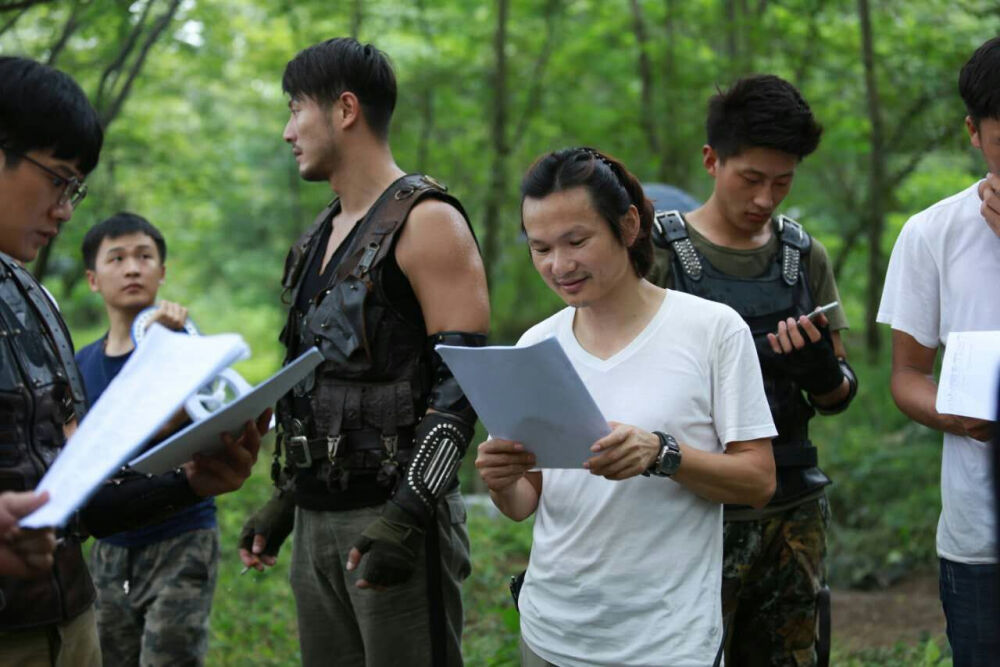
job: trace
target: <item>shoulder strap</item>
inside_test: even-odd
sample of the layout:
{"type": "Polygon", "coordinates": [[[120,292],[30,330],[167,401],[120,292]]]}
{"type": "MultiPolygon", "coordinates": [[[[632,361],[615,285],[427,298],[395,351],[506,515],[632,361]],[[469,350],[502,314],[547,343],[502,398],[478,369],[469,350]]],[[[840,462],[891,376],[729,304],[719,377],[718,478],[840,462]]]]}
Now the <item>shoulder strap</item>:
{"type": "Polygon", "coordinates": [[[381,262],[392,248],[391,240],[400,229],[414,206],[427,197],[438,198],[456,207],[463,216],[467,217],[458,200],[448,194],[446,187],[430,177],[420,174],[408,174],[395,182],[385,191],[368,212],[350,247],[344,260],[339,266],[331,285],[338,283],[351,274],[362,280],[381,262]]]}
{"type": "Polygon", "coordinates": [[[700,257],[689,237],[682,214],[677,210],[657,211],[654,216],[653,240],[662,248],[670,247],[678,258],[682,269],[687,277],[696,281],[700,280],[702,273],[702,266],[700,257]]]}
{"type": "Polygon", "coordinates": [[[46,331],[63,369],[55,373],[56,377],[67,380],[78,420],[81,420],[86,412],[86,396],[83,383],[76,364],[69,332],[49,296],[45,294],[40,285],[29,272],[4,253],[0,253],[0,265],[19,285],[23,293],[38,316],[46,331]]]}
{"type": "Polygon", "coordinates": [[[778,215],[775,220],[775,228],[780,240],[782,252],[782,278],[790,286],[794,285],[799,279],[800,267],[803,257],[807,255],[811,247],[811,238],[800,223],[784,215],[778,215]]]}
{"type": "Polygon", "coordinates": [[[292,246],[286,258],[282,280],[283,298],[290,295],[287,302],[294,304],[298,296],[298,290],[301,283],[300,279],[305,266],[309,264],[312,256],[316,251],[315,247],[310,247],[314,238],[324,224],[331,216],[339,205],[339,199],[335,198],[319,213],[313,222],[292,246]]]}

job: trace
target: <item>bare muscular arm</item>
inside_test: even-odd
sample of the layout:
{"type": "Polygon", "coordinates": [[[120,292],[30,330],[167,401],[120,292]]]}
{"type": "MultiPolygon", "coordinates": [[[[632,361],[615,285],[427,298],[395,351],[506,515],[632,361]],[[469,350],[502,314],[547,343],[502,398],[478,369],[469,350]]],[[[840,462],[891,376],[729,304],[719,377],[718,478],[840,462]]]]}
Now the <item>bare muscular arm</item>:
{"type": "Polygon", "coordinates": [[[485,270],[470,228],[460,213],[448,203],[431,199],[420,203],[413,209],[397,243],[396,258],[401,269],[410,282],[422,310],[429,335],[444,331],[460,331],[474,333],[486,333],[489,329],[490,312],[485,270]]]}

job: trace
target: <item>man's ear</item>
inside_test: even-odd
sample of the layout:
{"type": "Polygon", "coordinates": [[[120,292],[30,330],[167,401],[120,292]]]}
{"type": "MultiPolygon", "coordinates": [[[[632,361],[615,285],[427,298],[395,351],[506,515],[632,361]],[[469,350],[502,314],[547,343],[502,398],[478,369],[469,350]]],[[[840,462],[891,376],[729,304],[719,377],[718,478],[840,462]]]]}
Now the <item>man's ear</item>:
{"type": "Polygon", "coordinates": [[[159,281],[158,281],[161,285],[165,283],[165,279],[166,267],[165,265],[161,264],[160,269],[160,274],[159,281]]]}
{"type": "Polygon", "coordinates": [[[631,205],[620,221],[622,237],[625,247],[631,247],[635,242],[639,234],[640,228],[640,217],[637,209],[635,205],[631,205]]]}
{"type": "Polygon", "coordinates": [[[975,123],[971,116],[965,116],[965,124],[970,137],[971,145],[978,149],[981,149],[981,143],[979,133],[975,123]]]}
{"type": "Polygon", "coordinates": [[[88,285],[90,290],[95,293],[99,291],[99,288],[96,281],[96,272],[92,270],[88,269],[85,272],[88,285]]]}
{"type": "Polygon", "coordinates": [[[334,103],[333,110],[335,123],[339,125],[342,129],[347,129],[356,124],[360,120],[362,111],[360,101],[354,93],[349,91],[344,91],[337,100],[338,104],[334,103]]]}
{"type": "Polygon", "coordinates": [[[702,148],[703,165],[706,170],[713,178],[717,176],[717,171],[721,161],[713,148],[706,143],[702,148]]]}

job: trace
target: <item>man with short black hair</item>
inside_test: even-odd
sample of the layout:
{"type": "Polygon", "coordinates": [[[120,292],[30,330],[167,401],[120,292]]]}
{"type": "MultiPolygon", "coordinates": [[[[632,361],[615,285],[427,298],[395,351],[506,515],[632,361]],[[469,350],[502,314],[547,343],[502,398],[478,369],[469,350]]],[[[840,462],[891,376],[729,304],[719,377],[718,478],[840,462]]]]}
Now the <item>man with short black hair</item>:
{"type": "Polygon", "coordinates": [[[657,214],[657,262],[651,279],[656,283],[730,305],[748,322],[756,343],[767,396],[778,433],[773,443],[778,485],[773,498],[763,510],[728,504],[725,509],[723,604],[727,634],[726,662],[735,665],[814,665],[824,661],[830,638],[816,631],[829,604],[824,562],[829,511],[824,489],[831,481],[818,467],[817,451],[809,439],[808,423],[815,413],[834,414],[847,409],[857,387],[839,332],[848,326],[839,304],[826,315],[807,317],[815,308],[840,299],[826,251],[798,222],[775,212],[790,191],[798,164],[818,146],[822,131],[805,100],[793,85],[773,75],[745,77],[710,99],[706,124],[707,144],[702,148],[704,169],[714,178],[714,191],[706,203],[690,213],[663,210],[657,214]]]}
{"type": "Polygon", "coordinates": [[[937,413],[934,369],[939,349],[945,346],[950,332],[1000,330],[1000,304],[993,289],[1000,283],[1000,221],[997,217],[1000,167],[1000,36],[982,44],[960,71],[958,90],[967,108],[965,123],[972,145],[981,151],[989,170],[986,178],[910,217],[897,238],[888,268],[877,321],[891,325],[893,353],[891,391],[898,408],[913,420],[943,433],[941,476],[942,510],[938,524],[936,544],[940,562],[940,590],[955,667],[993,665],[1000,654],[1000,578],[997,563],[996,514],[991,493],[993,478],[988,444],[997,429],[994,421],[937,413]]]}
{"type": "MultiPolygon", "coordinates": [[[[214,499],[206,498],[157,523],[98,539],[91,552],[91,569],[98,594],[96,606],[102,651],[106,665],[202,664],[208,645],[209,616],[217,577],[219,540],[214,499]]],[[[131,356],[137,342],[132,330],[137,315],[154,304],[165,277],[166,242],[159,230],[143,217],[122,211],[88,229],[81,245],[89,289],[101,295],[108,317],[109,331],[76,354],[90,405],[97,401],[131,356]]],[[[161,300],[146,321],[181,331],[187,319],[187,309],[175,303],[161,300]]]]}
{"type": "Polygon", "coordinates": [[[337,197],[290,250],[283,281],[292,306],[281,338],[290,360],[316,344],[326,359],[312,377],[278,403],[280,439],[273,471],[278,491],[245,525],[240,544],[243,564],[262,570],[273,564],[279,547],[295,525],[290,579],[296,599],[303,664],[326,666],[334,655],[338,665],[461,665],[462,610],[460,588],[470,569],[464,505],[457,488],[456,471],[472,437],[476,415],[434,347],[437,343],[481,347],[490,322],[485,274],[472,230],[460,203],[431,177],[406,173],[396,165],[387,139],[396,97],[395,75],[385,53],[349,38],[336,38],[307,48],[288,63],[282,81],[292,115],[283,131],[304,180],[328,182],[337,197]]]}
{"type": "MultiPolygon", "coordinates": [[[[68,75],[26,58],[0,56],[0,230],[0,425],[0,491],[34,489],[60,452],[68,435],[86,410],[86,398],[67,329],[56,307],[22,265],[34,259],[39,249],[52,240],[86,194],[85,176],[96,166],[103,139],[99,118],[80,88],[68,75]]],[[[255,427],[248,425],[240,439],[228,441],[224,453],[186,465],[184,470],[156,477],[135,476],[118,484],[103,486],[80,513],[80,519],[61,530],[50,570],[29,581],[0,576],[0,665],[96,666],[102,663],[93,609],[94,591],[79,545],[87,533],[102,536],[158,520],[173,507],[188,506],[208,496],[235,490],[249,476],[269,414],[265,414],[255,427]]]]}

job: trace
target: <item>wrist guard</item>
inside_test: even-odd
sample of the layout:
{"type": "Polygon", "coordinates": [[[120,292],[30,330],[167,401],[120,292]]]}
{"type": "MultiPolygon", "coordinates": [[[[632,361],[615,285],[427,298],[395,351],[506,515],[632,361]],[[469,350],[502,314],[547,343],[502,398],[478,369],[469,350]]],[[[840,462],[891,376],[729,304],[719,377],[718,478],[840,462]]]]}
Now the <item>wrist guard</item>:
{"type": "Polygon", "coordinates": [[[485,343],[486,335],[458,332],[442,332],[429,337],[428,343],[431,348],[431,365],[434,379],[430,395],[429,408],[434,412],[428,412],[416,428],[414,438],[414,452],[405,475],[392,500],[421,521],[429,520],[439,499],[452,483],[473,435],[476,418],[475,412],[448,367],[433,348],[436,344],[458,345],[470,347],[482,347],[485,343]]]}
{"type": "Polygon", "coordinates": [[[83,525],[90,534],[98,538],[156,523],[184,508],[204,500],[193,492],[183,471],[177,470],[159,475],[145,475],[129,470],[125,471],[105,482],[82,510],[80,514],[83,525]]]}
{"type": "Polygon", "coordinates": [[[293,529],[295,508],[294,500],[291,494],[284,494],[277,490],[267,503],[248,518],[244,525],[239,538],[239,547],[251,552],[255,535],[262,535],[265,540],[265,547],[261,555],[277,556],[281,546],[293,529]]]}
{"type": "Polygon", "coordinates": [[[857,394],[858,386],[858,382],[855,374],[846,359],[838,358],[838,363],[843,377],[846,377],[849,383],[849,391],[847,395],[843,400],[836,404],[827,406],[823,406],[816,404],[809,396],[809,403],[819,413],[825,415],[830,415],[837,414],[846,410],[857,394]]]}

